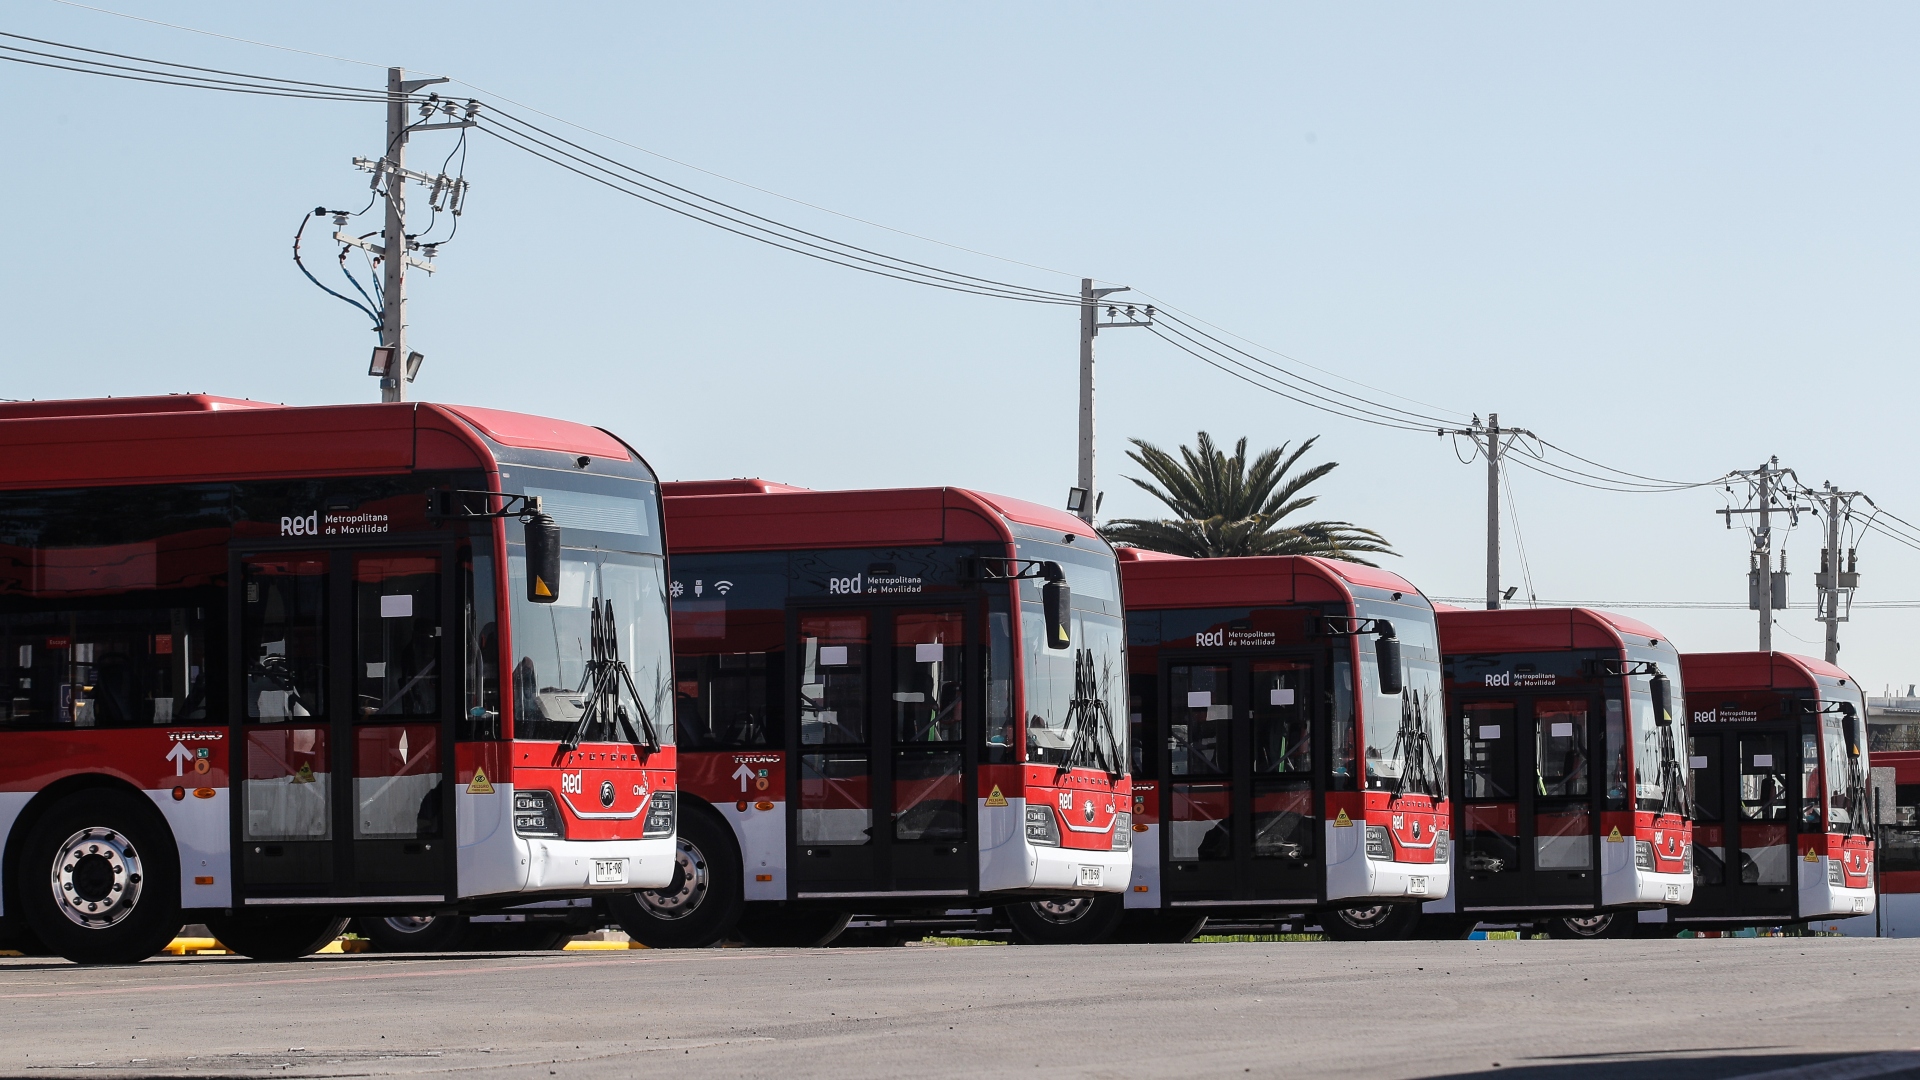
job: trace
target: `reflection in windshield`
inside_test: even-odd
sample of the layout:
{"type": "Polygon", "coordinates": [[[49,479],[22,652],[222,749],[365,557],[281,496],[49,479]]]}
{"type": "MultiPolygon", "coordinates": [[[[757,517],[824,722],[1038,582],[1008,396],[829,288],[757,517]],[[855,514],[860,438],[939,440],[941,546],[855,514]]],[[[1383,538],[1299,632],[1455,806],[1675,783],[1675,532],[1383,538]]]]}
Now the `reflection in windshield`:
{"type": "Polygon", "coordinates": [[[1680,739],[1684,738],[1685,706],[1678,662],[1659,663],[1657,668],[1670,679],[1671,724],[1660,726],[1655,716],[1650,674],[1628,676],[1629,709],[1632,730],[1636,809],[1658,813],[1684,815],[1688,813],[1686,771],[1677,751],[1680,739]]]}
{"type": "Polygon", "coordinates": [[[1047,648],[1044,615],[1038,604],[1021,604],[1028,760],[1071,768],[1098,768],[1116,774],[1125,772],[1126,685],[1123,650],[1124,632],[1120,620],[1076,610],[1072,613],[1072,648],[1056,650],[1047,648]]]}
{"type": "Polygon", "coordinates": [[[563,548],[558,601],[548,605],[527,601],[524,554],[513,554],[509,561],[512,602],[513,691],[515,705],[514,738],[560,742],[573,738],[590,703],[585,691],[593,674],[605,675],[614,659],[625,665],[625,676],[607,681],[609,694],[588,737],[595,740],[616,740],[628,737],[616,722],[623,707],[643,736],[647,733],[639,718],[643,710],[654,735],[663,742],[672,742],[669,628],[662,561],[658,556],[563,548]],[[608,622],[596,637],[595,604],[608,622]],[[608,654],[609,640],[618,650],[608,654]]]}
{"type": "MultiPolygon", "coordinates": [[[[1866,834],[1868,822],[1865,747],[1860,747],[1861,755],[1854,755],[1848,743],[1843,714],[1837,711],[1823,711],[1821,719],[1824,747],[1826,784],[1829,809],[1827,827],[1830,831],[1866,834]]],[[[1826,704],[1825,710],[1839,710],[1839,704],[1826,704]]]]}
{"type": "Polygon", "coordinates": [[[1404,693],[1392,696],[1381,694],[1373,634],[1360,636],[1361,689],[1365,706],[1363,715],[1365,776],[1366,789],[1443,798],[1446,791],[1443,688],[1435,620],[1430,607],[1355,598],[1356,616],[1389,620],[1401,645],[1404,693]]]}

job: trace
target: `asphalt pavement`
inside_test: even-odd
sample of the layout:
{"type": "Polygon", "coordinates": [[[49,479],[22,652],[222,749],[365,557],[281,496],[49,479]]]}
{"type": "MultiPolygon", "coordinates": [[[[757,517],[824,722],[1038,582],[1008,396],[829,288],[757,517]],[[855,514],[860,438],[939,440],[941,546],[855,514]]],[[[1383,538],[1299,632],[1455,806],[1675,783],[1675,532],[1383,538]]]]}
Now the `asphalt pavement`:
{"type": "Polygon", "coordinates": [[[324,956],[278,965],[228,957],[168,957],[125,968],[87,968],[37,959],[0,959],[0,1075],[34,1077],[381,1077],[470,1073],[486,1077],[1011,1077],[1456,1077],[1839,1080],[1920,1076],[1919,940],[1788,938],[1712,940],[1203,943],[1178,946],[1023,947],[1009,946],[324,956]]]}

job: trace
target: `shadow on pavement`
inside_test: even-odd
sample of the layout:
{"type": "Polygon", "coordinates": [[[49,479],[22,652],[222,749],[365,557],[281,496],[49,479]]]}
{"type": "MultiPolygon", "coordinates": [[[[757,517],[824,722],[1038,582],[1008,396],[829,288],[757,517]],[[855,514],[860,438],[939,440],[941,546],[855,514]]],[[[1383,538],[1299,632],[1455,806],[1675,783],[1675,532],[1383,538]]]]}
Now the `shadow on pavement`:
{"type": "Polygon", "coordinates": [[[1829,1075],[1839,1078],[1872,1077],[1881,1080],[1920,1080],[1920,1059],[1910,1055],[1889,1056],[1885,1061],[1854,1052],[1831,1053],[1721,1054],[1709,1051],[1686,1054],[1658,1051],[1644,1053],[1498,1059],[1482,1070],[1435,1075],[1427,1080],[1694,1080],[1731,1080],[1784,1070],[1804,1070],[1808,1080],[1829,1075]],[[1849,1069],[1842,1062],[1859,1065],[1849,1069]]]}

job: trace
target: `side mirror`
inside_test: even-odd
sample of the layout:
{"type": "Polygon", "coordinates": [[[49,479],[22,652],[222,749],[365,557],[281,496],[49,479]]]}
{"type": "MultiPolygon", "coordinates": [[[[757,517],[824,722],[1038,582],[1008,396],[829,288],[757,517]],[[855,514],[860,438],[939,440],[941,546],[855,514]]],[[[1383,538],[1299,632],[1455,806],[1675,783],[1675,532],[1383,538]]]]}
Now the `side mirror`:
{"type": "Polygon", "coordinates": [[[1839,707],[1842,715],[1842,724],[1850,755],[1857,757],[1861,755],[1860,720],[1851,703],[1841,703],[1839,707]]]}
{"type": "Polygon", "coordinates": [[[561,543],[560,529],[553,518],[536,507],[524,518],[528,600],[533,603],[550,604],[558,601],[558,587],[560,579],[561,543]]]}
{"type": "Polygon", "coordinates": [[[1401,695],[1404,690],[1403,665],[1401,655],[1401,645],[1390,622],[1382,621],[1377,624],[1378,637],[1375,646],[1380,691],[1389,696],[1401,695]]]}
{"type": "Polygon", "coordinates": [[[1655,672],[1650,679],[1650,686],[1655,724],[1660,727],[1670,727],[1672,723],[1672,696],[1670,679],[1662,673],[1655,672]]]}
{"type": "Polygon", "coordinates": [[[1048,649],[1062,650],[1071,647],[1071,627],[1070,623],[1071,593],[1063,571],[1058,563],[1049,561],[1042,564],[1041,573],[1045,580],[1041,589],[1048,649]]]}

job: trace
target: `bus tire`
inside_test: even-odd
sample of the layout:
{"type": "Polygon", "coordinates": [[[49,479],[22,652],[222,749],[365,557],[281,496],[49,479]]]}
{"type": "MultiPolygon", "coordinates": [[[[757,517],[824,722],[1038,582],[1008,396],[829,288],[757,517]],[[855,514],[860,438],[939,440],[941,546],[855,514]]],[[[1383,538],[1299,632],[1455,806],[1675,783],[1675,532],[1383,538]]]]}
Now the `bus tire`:
{"type": "Polygon", "coordinates": [[[1118,894],[1102,894],[1065,899],[1010,904],[1005,909],[1016,942],[1032,945],[1097,944],[1113,941],[1125,914],[1122,899],[1118,894]]]}
{"type": "Polygon", "coordinates": [[[629,937],[651,948],[700,948],[716,944],[732,933],[744,909],[742,859],[729,827],[712,812],[691,804],[680,817],[676,839],[676,868],[672,880],[662,889],[621,892],[608,897],[613,916],[629,937]]]}
{"type": "Polygon", "coordinates": [[[825,947],[841,935],[850,920],[850,912],[811,908],[794,908],[779,902],[754,902],[746,904],[736,926],[737,931],[747,945],[762,947],[806,948],[825,947]]]}
{"type": "Polygon", "coordinates": [[[349,922],[348,918],[324,910],[318,911],[248,912],[209,919],[207,924],[216,939],[230,951],[261,961],[292,961],[317,952],[343,933],[349,922]]]}
{"type": "Polygon", "coordinates": [[[30,935],[52,953],[82,964],[135,963],[157,954],[176,936],[182,924],[177,850],[164,821],[145,798],[118,790],[94,788],[71,793],[50,806],[30,828],[18,867],[22,872],[18,896],[30,935]]]}
{"type": "Polygon", "coordinates": [[[430,915],[366,916],[353,920],[353,930],[371,943],[372,951],[385,953],[402,952],[432,952],[458,950],[472,947],[475,927],[465,916],[449,914],[430,915]]]}
{"type": "Polygon", "coordinates": [[[1199,934],[1207,922],[1207,917],[1161,911],[1126,911],[1114,940],[1129,943],[1154,944],[1186,944],[1199,934]]]}
{"type": "Polygon", "coordinates": [[[1327,938],[1338,941],[1361,941],[1402,940],[1410,936],[1421,918],[1421,905],[1417,903],[1388,903],[1383,901],[1373,904],[1330,909],[1321,913],[1320,925],[1327,938]]]}
{"type": "Polygon", "coordinates": [[[1543,925],[1549,938],[1565,940],[1589,940],[1632,937],[1638,924],[1636,918],[1629,912],[1603,911],[1587,916],[1550,918],[1543,925]]]}

